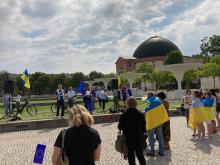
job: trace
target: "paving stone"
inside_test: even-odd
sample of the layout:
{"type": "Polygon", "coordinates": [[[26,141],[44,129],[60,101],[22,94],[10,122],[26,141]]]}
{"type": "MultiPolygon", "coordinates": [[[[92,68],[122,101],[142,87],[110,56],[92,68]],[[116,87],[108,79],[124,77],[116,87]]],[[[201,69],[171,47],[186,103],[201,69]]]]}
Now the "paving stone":
{"type": "MultiPolygon", "coordinates": [[[[172,133],[171,142],[171,151],[166,151],[164,157],[155,156],[155,158],[147,157],[146,155],[146,160],[148,165],[220,165],[220,132],[216,133],[211,139],[205,139],[200,141],[191,139],[192,132],[193,131],[186,127],[185,121],[184,117],[171,117],[171,129],[172,133]]],[[[46,144],[46,152],[43,165],[51,165],[51,156],[53,148],[53,145],[58,134],[62,128],[56,128],[58,129],[36,130],[25,131],[6,133],[0,133],[0,165],[30,165],[35,163],[32,163],[35,150],[37,144],[46,144]]],[[[99,124],[92,126],[99,131],[102,141],[102,153],[101,160],[95,164],[99,165],[124,165],[128,164],[114,148],[114,143],[116,139],[117,133],[117,123],[108,123],[104,124],[99,124]]],[[[156,145],[156,150],[158,147],[156,143],[156,145]]]]}

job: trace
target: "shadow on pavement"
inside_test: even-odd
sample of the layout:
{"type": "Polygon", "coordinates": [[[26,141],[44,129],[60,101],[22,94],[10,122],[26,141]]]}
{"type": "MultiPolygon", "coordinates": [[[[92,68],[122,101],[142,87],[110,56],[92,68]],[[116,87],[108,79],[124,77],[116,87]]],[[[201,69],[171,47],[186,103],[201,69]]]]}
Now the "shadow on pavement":
{"type": "Polygon", "coordinates": [[[195,146],[197,149],[202,151],[203,153],[210,154],[212,150],[212,146],[216,146],[220,147],[220,136],[219,132],[214,134],[213,134],[211,138],[207,139],[209,138],[205,138],[202,140],[193,139],[190,141],[193,141],[195,146]]]}
{"type": "Polygon", "coordinates": [[[150,165],[169,165],[171,161],[171,152],[170,150],[168,151],[169,150],[165,151],[165,156],[162,157],[157,154],[155,157],[145,156],[146,162],[147,165],[149,164],[150,165]]]}

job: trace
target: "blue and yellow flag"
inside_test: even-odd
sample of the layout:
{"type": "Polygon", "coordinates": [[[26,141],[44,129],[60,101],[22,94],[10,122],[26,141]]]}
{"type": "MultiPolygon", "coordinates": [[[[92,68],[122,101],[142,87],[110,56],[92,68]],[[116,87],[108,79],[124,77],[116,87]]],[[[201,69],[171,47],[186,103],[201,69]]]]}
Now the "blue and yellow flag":
{"type": "Polygon", "coordinates": [[[157,97],[153,96],[149,97],[151,98],[145,100],[146,104],[147,102],[147,107],[145,108],[146,118],[146,126],[147,130],[150,130],[164,123],[169,120],[169,117],[165,108],[161,101],[157,97]]]}
{"type": "Polygon", "coordinates": [[[210,121],[215,119],[214,108],[215,107],[191,107],[190,109],[189,120],[189,124],[188,124],[190,128],[195,129],[197,128],[197,123],[200,123],[204,121],[210,121]]]}
{"type": "Polygon", "coordinates": [[[24,87],[28,88],[29,89],[30,88],[30,84],[29,77],[27,69],[25,69],[25,70],[21,76],[21,78],[24,82],[24,87]]]}

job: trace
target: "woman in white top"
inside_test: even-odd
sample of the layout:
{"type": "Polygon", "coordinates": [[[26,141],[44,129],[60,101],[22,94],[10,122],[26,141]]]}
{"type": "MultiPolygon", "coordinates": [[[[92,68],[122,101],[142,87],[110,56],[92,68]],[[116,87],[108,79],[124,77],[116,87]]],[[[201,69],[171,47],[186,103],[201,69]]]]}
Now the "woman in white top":
{"type": "Polygon", "coordinates": [[[190,90],[186,90],[186,94],[183,98],[182,101],[184,108],[185,115],[187,123],[188,126],[189,116],[189,109],[191,105],[193,98],[191,94],[191,91],[190,90]]]}

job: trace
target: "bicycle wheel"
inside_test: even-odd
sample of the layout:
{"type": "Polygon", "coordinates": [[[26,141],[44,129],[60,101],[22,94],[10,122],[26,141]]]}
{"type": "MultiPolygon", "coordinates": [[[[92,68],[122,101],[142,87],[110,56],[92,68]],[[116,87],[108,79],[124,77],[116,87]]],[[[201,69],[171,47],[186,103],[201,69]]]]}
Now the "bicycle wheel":
{"type": "Polygon", "coordinates": [[[17,116],[19,112],[18,108],[16,106],[12,108],[12,114],[15,116],[17,116]]]}
{"type": "Polygon", "coordinates": [[[57,103],[52,103],[51,106],[51,111],[54,113],[56,113],[57,109],[57,103]]]}
{"type": "Polygon", "coordinates": [[[37,110],[35,106],[33,105],[28,105],[26,109],[29,115],[32,116],[36,115],[37,114],[37,110]]]}

